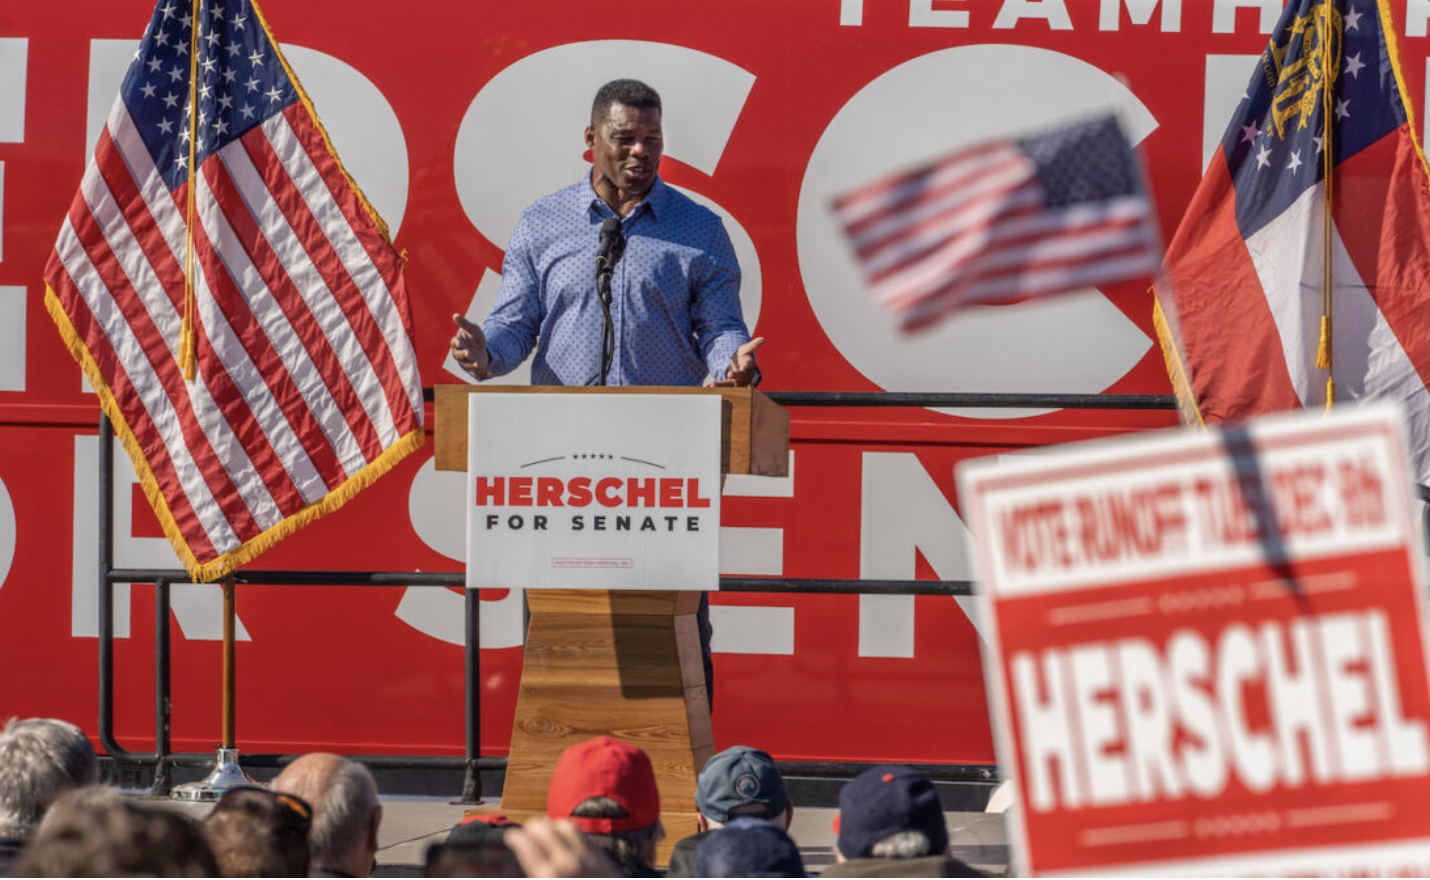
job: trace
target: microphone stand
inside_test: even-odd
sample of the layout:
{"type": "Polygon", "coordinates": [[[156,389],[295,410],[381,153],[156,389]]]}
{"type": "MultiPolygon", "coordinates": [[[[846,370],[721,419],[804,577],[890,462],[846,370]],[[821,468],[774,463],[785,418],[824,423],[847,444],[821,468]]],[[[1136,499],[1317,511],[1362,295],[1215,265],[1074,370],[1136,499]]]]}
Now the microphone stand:
{"type": "Polygon", "coordinates": [[[613,267],[603,266],[597,269],[596,285],[603,312],[603,322],[601,342],[601,353],[599,373],[593,383],[600,386],[606,386],[614,352],[614,335],[611,308],[612,299],[611,286],[613,267]]]}
{"type": "Polygon", "coordinates": [[[596,258],[595,283],[603,314],[600,363],[599,371],[588,384],[603,386],[608,384],[608,376],[614,353],[614,332],[611,311],[612,295],[611,290],[612,276],[616,265],[623,253],[625,241],[618,218],[612,217],[606,219],[601,228],[600,244],[596,258]]]}

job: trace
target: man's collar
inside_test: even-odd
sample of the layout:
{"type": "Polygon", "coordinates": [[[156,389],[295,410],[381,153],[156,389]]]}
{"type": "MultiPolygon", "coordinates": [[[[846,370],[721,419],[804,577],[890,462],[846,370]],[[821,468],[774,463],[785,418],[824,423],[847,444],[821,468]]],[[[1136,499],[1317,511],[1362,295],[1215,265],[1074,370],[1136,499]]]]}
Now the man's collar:
{"type": "MultiPolygon", "coordinates": [[[[657,173],[655,181],[643,201],[634,208],[629,216],[634,216],[643,210],[648,211],[654,220],[659,219],[671,197],[671,189],[657,173]]],[[[589,172],[582,180],[580,195],[583,203],[600,217],[616,216],[614,211],[594,190],[589,172]]]]}

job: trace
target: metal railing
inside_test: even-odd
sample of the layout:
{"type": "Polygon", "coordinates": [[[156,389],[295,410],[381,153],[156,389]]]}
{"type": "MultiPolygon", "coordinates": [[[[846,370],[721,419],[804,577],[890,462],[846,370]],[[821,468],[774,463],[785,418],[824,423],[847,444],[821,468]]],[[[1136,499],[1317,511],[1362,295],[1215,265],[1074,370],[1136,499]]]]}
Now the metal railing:
{"type": "MultiPolygon", "coordinates": [[[[170,748],[170,652],[169,619],[171,585],[192,582],[184,569],[113,568],[113,430],[108,418],[101,415],[99,441],[99,739],[104,750],[115,762],[154,766],[153,794],[166,795],[171,787],[171,767],[206,767],[214,761],[213,753],[171,753],[170,748]],[[154,583],[155,592],[155,746],[152,752],[131,751],[119,745],[114,729],[114,665],[113,588],[116,583],[154,583]]],[[[781,406],[1030,408],[1043,409],[1171,410],[1177,407],[1171,395],[1109,395],[858,392],[766,392],[766,396],[781,406]]],[[[465,591],[466,610],[464,656],[465,742],[462,757],[367,755],[348,756],[375,769],[463,770],[462,802],[478,802],[482,796],[482,771],[505,768],[505,759],[480,757],[480,601],[473,591],[465,591]]],[[[969,596],[974,590],[970,581],[720,577],[721,592],[763,593],[969,596]]],[[[243,570],[232,573],[236,585],[465,587],[465,572],[243,570]]],[[[989,782],[995,777],[991,765],[948,765],[918,765],[929,775],[949,781],[989,782]]],[[[825,775],[849,775],[861,765],[841,762],[781,764],[785,772],[825,775]]],[[[244,755],[245,766],[279,768],[297,755],[244,755]]]]}

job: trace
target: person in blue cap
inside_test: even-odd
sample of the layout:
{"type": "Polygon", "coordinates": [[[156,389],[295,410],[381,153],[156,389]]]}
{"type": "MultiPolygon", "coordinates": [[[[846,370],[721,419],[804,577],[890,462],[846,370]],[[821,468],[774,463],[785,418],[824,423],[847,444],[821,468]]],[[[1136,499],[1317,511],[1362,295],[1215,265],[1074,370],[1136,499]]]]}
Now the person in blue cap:
{"type": "Polygon", "coordinates": [[[784,781],[773,759],[765,751],[738,744],[719,753],[707,762],[697,780],[696,801],[700,833],[677,842],[672,851],[667,877],[676,878],[707,876],[696,872],[696,854],[699,847],[713,832],[742,817],[760,821],[782,831],[789,829],[793,812],[784,781]]]}

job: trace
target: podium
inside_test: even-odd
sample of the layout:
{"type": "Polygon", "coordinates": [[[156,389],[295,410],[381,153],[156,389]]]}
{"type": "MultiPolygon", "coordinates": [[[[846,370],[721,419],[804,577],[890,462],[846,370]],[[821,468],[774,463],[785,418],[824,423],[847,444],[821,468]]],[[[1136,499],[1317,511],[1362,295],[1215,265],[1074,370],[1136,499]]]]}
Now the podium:
{"type": "MultiPolygon", "coordinates": [[[[697,775],[714,750],[696,617],[700,593],[657,590],[534,589],[525,592],[531,613],[500,812],[521,823],[545,814],[548,788],[557,759],[567,747],[605,733],[642,748],[651,758],[661,796],[661,816],[667,835],[657,858],[664,864],[673,843],[697,831],[694,795],[697,775]]],[[[467,470],[467,399],[469,394],[700,394],[721,396],[721,468],[722,474],[788,475],[789,419],[785,411],[753,388],[493,386],[448,385],[435,388],[435,467],[439,470],[467,470]]]]}

